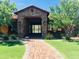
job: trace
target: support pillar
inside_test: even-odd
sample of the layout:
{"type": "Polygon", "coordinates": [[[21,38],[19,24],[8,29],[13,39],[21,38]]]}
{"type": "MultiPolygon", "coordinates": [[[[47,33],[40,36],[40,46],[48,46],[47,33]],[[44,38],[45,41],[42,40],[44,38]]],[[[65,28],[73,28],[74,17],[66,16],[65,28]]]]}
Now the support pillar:
{"type": "Polygon", "coordinates": [[[18,35],[19,37],[23,37],[23,31],[24,27],[23,29],[23,23],[24,17],[18,17],[17,25],[18,29],[18,35]]]}
{"type": "Polygon", "coordinates": [[[47,34],[47,18],[46,17],[42,17],[42,37],[45,38],[47,34]]]}

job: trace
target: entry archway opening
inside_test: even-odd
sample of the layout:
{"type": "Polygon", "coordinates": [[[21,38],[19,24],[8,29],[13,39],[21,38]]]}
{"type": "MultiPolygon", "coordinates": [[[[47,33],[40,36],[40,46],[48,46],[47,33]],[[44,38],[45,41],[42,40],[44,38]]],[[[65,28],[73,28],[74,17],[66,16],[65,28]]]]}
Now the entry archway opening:
{"type": "Polygon", "coordinates": [[[25,28],[26,26],[25,31],[25,36],[29,36],[31,38],[41,38],[42,36],[42,19],[39,17],[26,17],[25,20],[25,28]]]}

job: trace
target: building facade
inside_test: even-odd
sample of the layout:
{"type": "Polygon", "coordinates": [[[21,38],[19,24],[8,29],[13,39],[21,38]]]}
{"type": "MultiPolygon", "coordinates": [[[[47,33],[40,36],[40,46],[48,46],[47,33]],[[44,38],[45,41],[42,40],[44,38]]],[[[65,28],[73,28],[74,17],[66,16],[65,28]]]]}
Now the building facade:
{"type": "Polygon", "coordinates": [[[46,11],[35,6],[30,6],[14,13],[18,16],[17,21],[17,26],[18,36],[21,37],[27,37],[25,36],[32,37],[45,37],[47,35],[48,29],[48,18],[49,12],[46,11]]]}

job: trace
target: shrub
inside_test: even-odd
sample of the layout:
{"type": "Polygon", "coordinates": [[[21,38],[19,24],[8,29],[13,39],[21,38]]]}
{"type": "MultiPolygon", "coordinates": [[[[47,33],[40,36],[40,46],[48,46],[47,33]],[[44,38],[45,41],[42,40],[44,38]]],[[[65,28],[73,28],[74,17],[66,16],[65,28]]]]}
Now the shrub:
{"type": "Polygon", "coordinates": [[[0,38],[2,38],[2,34],[0,34],[0,38]]]}
{"type": "Polygon", "coordinates": [[[53,35],[49,33],[48,33],[45,38],[46,39],[52,39],[53,37],[53,35]]]}
{"type": "Polygon", "coordinates": [[[2,35],[3,41],[5,41],[9,40],[9,38],[8,34],[4,34],[2,35]]]}
{"type": "Polygon", "coordinates": [[[13,40],[17,40],[17,38],[15,34],[11,34],[13,35],[10,35],[10,39],[13,40]]]}
{"type": "Polygon", "coordinates": [[[68,41],[74,41],[68,36],[67,36],[64,38],[68,41]]]}

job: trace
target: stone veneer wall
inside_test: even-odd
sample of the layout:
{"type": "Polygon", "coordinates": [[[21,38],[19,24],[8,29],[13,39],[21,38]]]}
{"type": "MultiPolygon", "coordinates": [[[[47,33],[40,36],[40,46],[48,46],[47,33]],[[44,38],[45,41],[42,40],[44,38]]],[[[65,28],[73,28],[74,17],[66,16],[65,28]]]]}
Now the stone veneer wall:
{"type": "Polygon", "coordinates": [[[45,37],[47,33],[47,23],[48,17],[47,13],[44,12],[38,9],[34,8],[29,8],[25,10],[20,12],[16,15],[18,15],[17,28],[18,26],[18,35],[21,37],[25,36],[24,35],[24,31],[25,27],[23,26],[25,26],[24,19],[26,17],[40,17],[42,20],[42,36],[45,37]]]}

